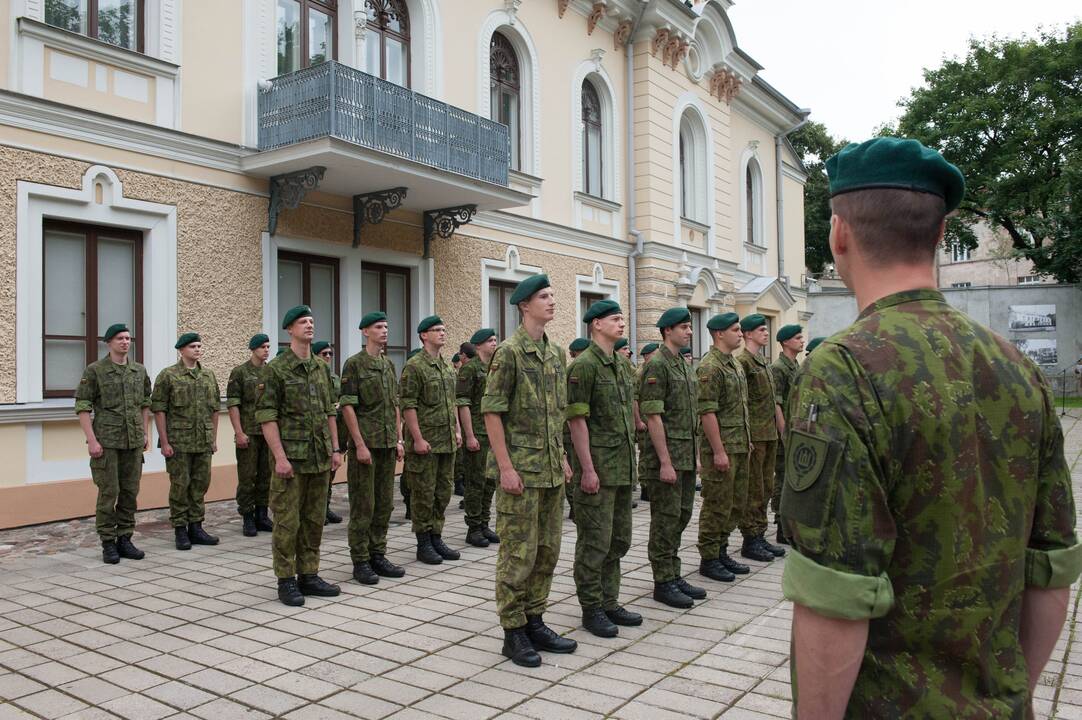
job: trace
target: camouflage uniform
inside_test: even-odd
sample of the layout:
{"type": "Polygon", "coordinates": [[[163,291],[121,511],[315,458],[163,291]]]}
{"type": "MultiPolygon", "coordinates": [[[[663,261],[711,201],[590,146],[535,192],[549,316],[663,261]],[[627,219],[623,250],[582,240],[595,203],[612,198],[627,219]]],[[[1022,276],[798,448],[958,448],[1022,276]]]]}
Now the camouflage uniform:
{"type": "Polygon", "coordinates": [[[393,505],[394,480],[397,458],[398,430],[397,422],[398,396],[398,383],[393,363],[384,356],[374,357],[363,350],[346,360],[343,370],[340,406],[353,406],[364,443],[371,453],[372,463],[365,465],[356,460],[356,448],[351,438],[348,447],[348,467],[347,471],[350,507],[348,537],[352,563],[368,562],[372,555],[386,555],[387,533],[393,505]]]}
{"type": "Polygon", "coordinates": [[[1071,480],[1051,391],[1040,370],[1011,344],[946,304],[941,292],[916,289],[888,296],[865,308],[854,325],[821,345],[805,364],[792,392],[782,516],[795,550],[786,564],[782,587],[786,597],[825,616],[870,620],[864,659],[849,701],[846,717],[1031,718],[1026,664],[1018,636],[1023,593],[1027,587],[1068,588],[1082,568],[1082,547],[1077,544],[1071,480]]]}
{"type": "Polygon", "coordinates": [[[327,419],[335,416],[331,374],[327,364],[314,355],[303,361],[289,347],[268,363],[264,383],[264,391],[257,404],[256,421],[260,423],[276,422],[283,450],[293,469],[293,477],[285,478],[273,472],[270,485],[270,503],[274,518],[272,541],[273,570],[278,578],[317,574],[319,565],[319,552],[326,512],[326,498],[333,446],[327,419]]]}
{"type": "Polygon", "coordinates": [[[456,441],[455,376],[448,362],[441,357],[433,357],[424,350],[409,360],[404,367],[400,392],[400,404],[403,412],[412,409],[416,411],[418,425],[422,436],[432,448],[426,456],[414,453],[414,440],[411,433],[405,433],[405,453],[404,474],[408,474],[413,532],[442,535],[446,508],[453,491],[453,476],[456,441]]]}
{"type": "Polygon", "coordinates": [[[585,418],[589,434],[592,463],[599,479],[599,490],[593,494],[585,494],[581,488],[582,469],[577,456],[572,454],[577,534],[574,575],[579,602],[583,609],[613,610],[619,607],[620,561],[630,547],[631,535],[631,490],[636,475],[634,443],[635,433],[632,409],[633,388],[630,365],[619,355],[607,355],[595,342],[568,367],[566,418],[585,418]]]}
{"type": "Polygon", "coordinates": [[[151,384],[144,366],[129,359],[127,365],[119,365],[106,357],[86,367],[76,393],[75,413],[92,412],[94,435],[104,451],[100,458],[90,458],[90,465],[93,481],[98,490],[96,506],[96,530],[101,540],[108,542],[133,533],[144,455],[145,437],[144,410],[151,406],[151,384]]]}
{"type": "Polygon", "coordinates": [[[227,407],[238,407],[242,430],[249,439],[248,448],[236,447],[238,483],[236,497],[239,514],[243,515],[254,512],[257,507],[269,507],[269,482],[273,463],[259,423],[255,421],[256,404],[262,392],[266,366],[255,367],[249,360],[232,369],[227,383],[226,402],[227,407]]]}
{"type": "MultiPolygon", "coordinates": [[[[552,574],[560,553],[564,476],[562,435],[565,423],[566,389],[566,358],[563,348],[551,343],[546,334],[536,343],[521,325],[512,336],[500,344],[493,356],[481,408],[483,413],[500,414],[512,465],[523,481],[523,493],[515,496],[500,489],[496,490],[497,532],[500,538],[496,574],[496,602],[502,628],[512,629],[526,625],[528,616],[541,616],[545,610],[552,580],[552,574]]],[[[494,452],[490,452],[486,473],[497,482],[500,475],[494,452]]]]}
{"type": "Polygon", "coordinates": [[[456,397],[457,407],[470,407],[472,430],[481,448],[476,452],[470,452],[463,447],[460,451],[465,458],[465,484],[464,505],[466,526],[471,529],[490,526],[491,518],[491,507],[497,481],[485,472],[490,447],[481,407],[487,379],[489,364],[482,361],[478,354],[460,368],[457,376],[456,397]]]}
{"type": "Polygon", "coordinates": [[[767,527],[767,505],[771,496],[778,440],[775,409],[777,395],[769,365],[760,353],[752,354],[745,347],[735,356],[743,368],[747,380],[749,418],[753,448],[749,460],[747,501],[743,509],[740,529],[745,538],[755,538],[764,535],[767,527]]]}
{"type": "Polygon", "coordinates": [[[166,458],[166,466],[170,479],[169,506],[172,527],[184,527],[193,523],[201,523],[205,515],[204,497],[209,487],[211,476],[211,460],[215,441],[213,419],[220,408],[219,388],[214,373],[198,364],[192,369],[186,368],[182,360],[160,372],[154,384],[151,403],[152,412],[165,412],[168,441],[174,451],[173,457],[166,458]]]}
{"type": "MultiPolygon", "coordinates": [[[[345,426],[339,402],[341,391],[342,381],[340,376],[334,373],[328,362],[332,386],[331,391],[336,410],[336,425],[337,435],[334,446],[345,452],[348,440],[348,431],[345,426]]],[[[335,474],[331,472],[328,476],[327,507],[328,516],[324,519],[330,521],[330,504],[335,474]]],[[[333,522],[340,522],[340,517],[333,522]]]]}
{"type": "Polygon", "coordinates": [[[730,468],[722,473],[713,467],[713,451],[701,427],[699,432],[700,452],[700,471],[703,482],[702,501],[699,519],[698,549],[703,560],[716,559],[726,546],[729,536],[736,526],[747,500],[748,466],[750,441],[747,384],[742,365],[730,354],[712,347],[702,359],[696,372],[699,385],[699,394],[695,412],[699,416],[712,413],[716,416],[722,442],[730,461],[730,468]]]}
{"type": "Polygon", "coordinates": [[[695,370],[679,355],[663,345],[643,368],[639,381],[640,414],[644,420],[653,415],[660,415],[663,421],[670,458],[677,475],[676,483],[671,485],[660,481],[660,460],[648,433],[640,455],[639,475],[649,492],[651,517],[648,552],[655,583],[669,582],[681,577],[681,566],[679,554],[682,533],[690,520],[694,503],[696,479],[696,435],[697,418],[695,414],[698,392],[695,370]]]}
{"type": "MultiPolygon", "coordinates": [[[[782,410],[784,419],[788,424],[788,400],[795,376],[800,367],[800,363],[782,353],[770,366],[776,393],[775,402],[782,410]]],[[[775,522],[779,520],[781,489],[784,483],[784,438],[779,438],[776,453],[774,483],[770,501],[770,506],[775,515],[775,522]]]]}

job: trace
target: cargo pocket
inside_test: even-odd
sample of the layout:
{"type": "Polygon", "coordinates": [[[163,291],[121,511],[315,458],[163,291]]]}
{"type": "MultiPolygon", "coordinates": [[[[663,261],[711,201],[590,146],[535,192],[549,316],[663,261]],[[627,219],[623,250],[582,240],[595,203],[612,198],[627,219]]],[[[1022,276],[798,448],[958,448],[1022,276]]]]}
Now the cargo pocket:
{"type": "Polygon", "coordinates": [[[290,428],[285,428],[280,430],[280,436],[283,450],[288,460],[306,460],[309,456],[311,441],[309,434],[302,429],[298,430],[290,428]]]}
{"type": "Polygon", "coordinates": [[[542,471],[542,462],[546,447],[545,438],[541,436],[513,433],[507,438],[513,467],[520,472],[538,473],[542,471]]]}

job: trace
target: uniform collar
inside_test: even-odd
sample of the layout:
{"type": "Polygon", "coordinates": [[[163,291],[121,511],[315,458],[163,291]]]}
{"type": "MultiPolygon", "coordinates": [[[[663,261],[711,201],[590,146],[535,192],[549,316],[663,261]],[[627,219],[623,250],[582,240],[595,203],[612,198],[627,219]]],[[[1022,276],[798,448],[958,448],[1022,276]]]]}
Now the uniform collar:
{"type": "Polygon", "coordinates": [[[547,333],[543,333],[541,340],[535,342],[525,330],[524,326],[520,325],[516,330],[512,338],[524,351],[533,353],[543,360],[546,355],[546,346],[548,349],[548,354],[552,354],[551,345],[548,341],[547,333]]]}
{"type": "Polygon", "coordinates": [[[681,355],[672,352],[664,342],[660,347],[659,351],[668,364],[675,366],[678,364],[681,366],[688,367],[686,362],[681,355]]]}
{"type": "Polygon", "coordinates": [[[795,368],[799,367],[799,362],[794,359],[790,358],[782,352],[779,357],[779,361],[791,368],[795,368]]]}
{"type": "Polygon", "coordinates": [[[107,354],[103,359],[104,362],[107,368],[110,372],[116,372],[120,373],[125,372],[130,372],[134,370],[134,366],[133,361],[129,355],[126,363],[122,365],[112,361],[110,356],[107,354]]]}
{"type": "Polygon", "coordinates": [[[176,366],[184,372],[201,371],[202,369],[201,363],[197,361],[195,368],[188,368],[184,365],[183,360],[177,360],[176,366]]]}
{"type": "Polygon", "coordinates": [[[742,349],[742,352],[748,355],[758,364],[765,366],[767,365],[766,359],[760,352],[752,353],[745,345],[742,349]]]}
{"type": "Polygon", "coordinates": [[[420,354],[426,363],[432,366],[439,366],[443,364],[443,359],[441,355],[432,356],[423,347],[420,354]]]}
{"type": "Polygon", "coordinates": [[[706,355],[715,354],[724,362],[731,361],[732,357],[732,354],[723,352],[715,346],[711,346],[710,350],[709,350],[706,355]]]}
{"type": "Polygon", "coordinates": [[[602,349],[598,346],[596,342],[591,341],[590,345],[588,346],[587,351],[591,352],[596,357],[605,365],[611,365],[615,359],[615,351],[610,355],[606,355],[602,349]]]}
{"type": "Polygon", "coordinates": [[[291,347],[287,347],[281,356],[286,365],[291,371],[296,369],[299,366],[303,366],[307,371],[310,367],[310,363],[318,357],[314,355],[310,355],[307,361],[300,358],[292,351],[291,347]]]}
{"type": "Polygon", "coordinates": [[[487,372],[490,366],[492,358],[491,357],[487,363],[481,358],[480,353],[473,358],[468,362],[472,363],[476,363],[483,371],[487,372]]]}
{"type": "Polygon", "coordinates": [[[899,292],[886,296],[871,304],[858,315],[858,320],[885,309],[908,303],[919,302],[933,302],[946,304],[945,297],[940,291],[933,289],[916,289],[899,292]]]}

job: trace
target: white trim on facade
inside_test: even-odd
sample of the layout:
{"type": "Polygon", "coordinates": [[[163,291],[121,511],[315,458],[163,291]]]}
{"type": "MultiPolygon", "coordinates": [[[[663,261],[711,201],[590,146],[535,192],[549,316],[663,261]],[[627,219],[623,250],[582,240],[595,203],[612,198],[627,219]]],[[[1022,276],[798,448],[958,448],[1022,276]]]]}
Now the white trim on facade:
{"type": "MultiPolygon", "coordinates": [[[[600,99],[602,114],[602,199],[620,204],[623,188],[623,176],[621,172],[621,123],[616,100],[618,96],[611,78],[602,63],[604,51],[594,50],[594,56],[579,63],[571,77],[571,129],[572,151],[570,155],[571,162],[573,223],[574,227],[581,229],[583,225],[583,204],[575,194],[584,192],[585,182],[582,170],[582,155],[584,150],[582,139],[582,84],[587,79],[592,81],[600,99]]],[[[615,215],[612,225],[612,237],[622,237],[624,230],[623,212],[615,215]]]]}
{"type": "MultiPolygon", "coordinates": [[[[569,247],[568,255],[581,257],[584,250],[612,255],[626,260],[626,256],[632,247],[630,242],[558,224],[503,211],[478,212],[469,229],[462,231],[472,236],[477,236],[473,229],[478,227],[512,233],[569,247]]],[[[505,243],[507,241],[493,238],[497,242],[505,243]]]]}
{"type": "Polygon", "coordinates": [[[620,303],[620,281],[605,278],[603,269],[600,263],[595,263],[590,276],[576,275],[576,296],[575,300],[576,328],[581,328],[583,322],[581,302],[582,293],[596,294],[620,303]]]}
{"type": "MultiPolygon", "coordinates": [[[[520,264],[520,254],[517,246],[508,244],[503,261],[489,258],[482,259],[480,268],[481,276],[481,327],[494,327],[489,316],[488,299],[491,280],[517,283],[531,276],[543,272],[540,267],[524,265],[520,264]]],[[[497,330],[502,333],[502,328],[497,330]]]]}
{"type": "Polygon", "coordinates": [[[716,251],[716,210],[715,175],[712,162],[715,151],[709,111],[695,92],[689,90],[678,97],[674,105],[672,137],[673,179],[673,241],[676,246],[681,244],[682,233],[681,190],[683,181],[680,164],[680,153],[679,148],[681,127],[685,126],[691,132],[693,143],[694,174],[703,186],[694,188],[696,203],[703,203],[703,211],[699,217],[688,218],[709,227],[706,233],[706,255],[714,255],[716,251]],[[685,114],[694,120],[684,124],[685,114]]]}
{"type": "Polygon", "coordinates": [[[738,221],[737,232],[738,243],[745,248],[741,265],[744,269],[749,269],[750,255],[762,255],[768,251],[764,226],[764,177],[756,143],[750,143],[743,151],[738,165],[737,188],[738,221]],[[748,212],[747,207],[747,174],[749,167],[752,171],[753,213],[752,221],[753,242],[747,243],[748,212]]]}

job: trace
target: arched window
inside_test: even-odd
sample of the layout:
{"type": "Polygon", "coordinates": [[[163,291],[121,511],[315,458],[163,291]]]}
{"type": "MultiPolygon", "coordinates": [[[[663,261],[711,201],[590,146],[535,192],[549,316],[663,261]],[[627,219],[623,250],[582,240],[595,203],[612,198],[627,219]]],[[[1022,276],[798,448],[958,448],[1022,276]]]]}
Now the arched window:
{"type": "Polygon", "coordinates": [[[680,212],[682,218],[705,224],[709,222],[707,207],[707,138],[700,118],[693,110],[686,110],[681,117],[678,138],[680,196],[680,212]]]}
{"type": "Polygon", "coordinates": [[[600,98],[594,85],[588,79],[583,81],[581,97],[582,101],[582,137],[583,149],[582,153],[584,192],[599,197],[604,196],[602,158],[602,110],[600,98]]]}
{"type": "Polygon", "coordinates": [[[520,92],[521,88],[520,67],[517,55],[511,43],[503,34],[497,32],[492,35],[490,46],[490,109],[492,119],[508,126],[510,130],[511,169],[521,170],[520,154],[521,116],[520,92]]]}
{"type": "Polygon", "coordinates": [[[745,223],[745,239],[748,244],[761,246],[765,245],[761,226],[762,222],[761,212],[762,208],[762,174],[757,161],[753,158],[748,161],[745,173],[744,183],[745,187],[744,207],[745,223]]]}
{"type": "Polygon", "coordinates": [[[370,73],[404,87],[410,87],[410,28],[409,15],[405,0],[365,0],[365,7],[367,14],[367,25],[369,33],[365,42],[367,49],[367,66],[370,73]]]}

